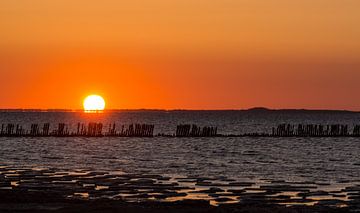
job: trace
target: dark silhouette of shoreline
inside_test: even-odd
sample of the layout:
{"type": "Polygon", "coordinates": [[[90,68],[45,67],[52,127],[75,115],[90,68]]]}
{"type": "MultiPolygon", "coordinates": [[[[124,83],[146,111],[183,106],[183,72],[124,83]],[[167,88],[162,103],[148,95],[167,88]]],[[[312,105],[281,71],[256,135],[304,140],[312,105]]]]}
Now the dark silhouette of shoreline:
{"type": "MultiPolygon", "coordinates": [[[[149,112],[180,112],[185,111],[183,112],[190,111],[188,112],[207,111],[211,112],[214,111],[221,111],[228,112],[226,111],[253,112],[300,112],[317,113],[321,112],[334,113],[360,113],[360,111],[351,110],[335,109],[274,109],[263,107],[253,107],[255,108],[243,109],[106,109],[102,112],[142,112],[140,111],[149,112]]],[[[11,108],[7,109],[0,109],[0,112],[84,112],[84,109],[31,109],[15,108],[11,108]]]]}

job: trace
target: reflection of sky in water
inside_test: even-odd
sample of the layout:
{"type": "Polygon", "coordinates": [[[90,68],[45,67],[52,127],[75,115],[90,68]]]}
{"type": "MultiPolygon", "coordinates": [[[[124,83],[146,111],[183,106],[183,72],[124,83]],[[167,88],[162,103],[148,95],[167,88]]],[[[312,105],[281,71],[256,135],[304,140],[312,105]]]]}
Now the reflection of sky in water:
{"type": "Polygon", "coordinates": [[[110,173],[106,172],[97,172],[86,170],[69,170],[41,169],[37,168],[33,169],[15,169],[9,168],[0,168],[1,174],[6,179],[11,179],[16,178],[16,181],[11,181],[8,185],[4,181],[1,186],[0,190],[7,190],[18,189],[58,191],[62,191],[63,195],[68,198],[85,199],[93,199],[102,198],[119,199],[134,202],[153,200],[167,202],[171,202],[185,200],[207,200],[212,205],[254,201],[276,203],[284,205],[309,205],[322,204],[341,207],[347,206],[352,199],[351,196],[355,190],[359,191],[358,182],[348,183],[320,184],[305,182],[266,181],[258,179],[252,179],[252,181],[244,179],[227,179],[223,177],[216,178],[190,177],[180,176],[176,175],[172,177],[147,174],[128,174],[121,172],[110,173]],[[241,184],[245,186],[234,186],[241,184]]]}
{"type": "Polygon", "coordinates": [[[182,175],[199,175],[209,177],[225,176],[229,178],[243,178],[247,179],[260,178],[274,180],[299,181],[315,181],[320,183],[337,182],[345,182],[357,180],[360,172],[358,168],[359,138],[331,138],[326,139],[318,138],[285,138],[281,139],[277,138],[162,138],[156,137],[154,138],[1,138],[0,153],[0,163],[7,165],[13,165],[20,167],[87,168],[98,171],[104,170],[109,171],[118,170],[126,172],[147,172],[159,174],[182,175]]]}
{"type": "MultiPolygon", "coordinates": [[[[360,151],[360,138],[167,138],[155,137],[153,138],[0,138],[0,161],[2,165],[10,165],[19,168],[35,168],[39,170],[46,168],[79,169],[88,169],[92,171],[108,171],[122,173],[148,173],[165,175],[191,177],[214,177],[220,181],[225,178],[232,178],[238,181],[254,181],[259,182],[283,181],[316,183],[318,190],[331,191],[339,191],[345,187],[354,185],[360,175],[358,155],[360,151]]],[[[356,114],[340,113],[306,113],[302,112],[292,113],[277,112],[267,113],[232,112],[168,112],[156,111],[154,112],[128,112],[95,114],[91,115],[84,113],[0,113],[0,123],[17,123],[26,124],[47,122],[54,123],[63,122],[72,124],[75,128],[77,122],[85,122],[94,121],[106,123],[115,122],[120,124],[139,123],[155,124],[155,132],[174,133],[177,124],[184,123],[195,123],[201,126],[206,125],[215,125],[219,127],[219,133],[237,133],[257,131],[269,131],[271,127],[283,122],[296,123],[338,123],[351,125],[358,123],[360,116],[356,114]]],[[[337,199],[344,200],[343,193],[339,192],[337,199]]],[[[325,196],[313,196],[320,200],[330,198],[325,196]]],[[[195,198],[197,194],[188,194],[185,196],[195,198]]],[[[84,171],[75,171],[74,175],[78,175],[84,171]]],[[[57,173],[59,177],[65,174],[57,173]]],[[[180,199],[177,197],[168,199],[180,199]]]]}

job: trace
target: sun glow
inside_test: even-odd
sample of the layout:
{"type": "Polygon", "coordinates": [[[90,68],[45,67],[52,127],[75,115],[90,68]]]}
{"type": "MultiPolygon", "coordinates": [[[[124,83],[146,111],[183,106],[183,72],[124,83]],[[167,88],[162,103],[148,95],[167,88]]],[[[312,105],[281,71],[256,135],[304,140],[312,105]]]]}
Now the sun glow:
{"type": "Polygon", "coordinates": [[[105,108],[105,102],[103,98],[101,96],[97,95],[91,95],[86,97],[83,103],[84,111],[87,112],[96,112],[103,111],[105,108]]]}

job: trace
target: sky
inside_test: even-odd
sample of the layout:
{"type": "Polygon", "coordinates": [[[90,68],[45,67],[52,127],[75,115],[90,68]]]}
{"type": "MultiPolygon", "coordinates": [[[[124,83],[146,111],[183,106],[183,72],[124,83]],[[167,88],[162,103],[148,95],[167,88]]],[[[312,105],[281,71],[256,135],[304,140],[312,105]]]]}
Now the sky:
{"type": "Polygon", "coordinates": [[[356,0],[159,0],[75,0],[0,0],[0,108],[80,109],[84,98],[91,94],[99,94],[105,98],[108,109],[243,109],[262,106],[276,109],[289,108],[360,110],[360,27],[360,1],[356,0]]]}

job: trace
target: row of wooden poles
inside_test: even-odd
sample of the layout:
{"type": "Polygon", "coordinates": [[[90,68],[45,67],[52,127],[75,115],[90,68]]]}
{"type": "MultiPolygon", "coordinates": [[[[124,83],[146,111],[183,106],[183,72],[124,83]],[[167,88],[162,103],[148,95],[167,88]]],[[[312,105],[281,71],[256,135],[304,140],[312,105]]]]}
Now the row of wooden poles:
{"type": "MultiPolygon", "coordinates": [[[[71,130],[70,125],[63,123],[59,123],[57,127],[50,131],[50,123],[46,123],[42,125],[36,124],[31,124],[30,130],[26,130],[20,124],[2,124],[1,127],[0,137],[22,137],[26,136],[35,137],[44,137],[48,136],[59,137],[75,136],[96,137],[108,136],[127,137],[154,137],[154,125],[150,124],[139,124],[121,125],[118,131],[115,123],[109,125],[106,132],[106,127],[101,123],[97,123],[91,122],[86,125],[78,122],[75,131],[71,130]]],[[[356,137],[360,137],[360,125],[356,125],[351,129],[346,125],[337,124],[331,125],[307,124],[301,124],[297,125],[289,124],[281,124],[273,128],[271,133],[248,133],[237,135],[227,135],[217,134],[218,127],[207,126],[201,127],[194,124],[183,124],[177,126],[175,134],[170,135],[162,134],[158,134],[158,136],[192,137],[213,137],[220,136],[224,137],[245,136],[282,137],[341,137],[345,136],[356,137]]]]}
{"type": "Polygon", "coordinates": [[[178,137],[211,137],[218,136],[217,131],[217,127],[214,127],[206,126],[202,128],[194,124],[192,125],[187,124],[185,125],[178,125],[177,127],[175,136],[178,137]]]}
{"type": "Polygon", "coordinates": [[[30,130],[25,130],[21,125],[9,124],[2,124],[1,129],[0,136],[13,137],[11,136],[18,137],[25,136],[40,137],[53,136],[57,137],[76,136],[96,137],[107,136],[137,137],[152,137],[154,134],[154,125],[148,124],[131,124],[127,126],[123,125],[120,127],[120,131],[116,131],[116,124],[109,124],[108,131],[104,132],[104,125],[101,123],[96,123],[92,122],[87,125],[80,123],[77,124],[76,131],[70,131],[70,126],[64,123],[59,123],[56,129],[50,131],[50,123],[45,123],[42,127],[38,124],[31,124],[30,130]]]}
{"type": "Polygon", "coordinates": [[[292,136],[303,137],[331,137],[354,136],[360,136],[360,125],[355,125],[351,131],[348,125],[346,125],[336,124],[332,125],[304,124],[295,125],[287,124],[281,124],[276,127],[278,128],[274,128],[273,127],[271,136],[282,137],[292,136]]]}
{"type": "MultiPolygon", "coordinates": [[[[58,137],[77,136],[96,137],[107,136],[130,137],[154,137],[154,125],[150,124],[139,124],[121,125],[119,131],[118,131],[115,123],[109,125],[107,131],[103,131],[106,129],[102,123],[95,123],[93,122],[86,125],[82,123],[77,123],[75,131],[71,131],[70,126],[64,123],[59,123],[56,128],[50,131],[50,123],[46,123],[42,125],[36,124],[31,124],[30,130],[25,130],[21,125],[9,124],[2,124],[1,129],[0,136],[7,137],[20,137],[24,136],[37,137],[44,137],[49,136],[58,137]]],[[[162,134],[158,134],[158,136],[192,137],[211,137],[218,136],[217,131],[217,127],[212,127],[208,126],[200,127],[196,125],[191,125],[187,124],[185,125],[178,125],[175,134],[170,135],[162,134]]]]}
{"type": "MultiPolygon", "coordinates": [[[[31,124],[30,130],[25,130],[21,125],[9,124],[2,124],[1,129],[0,136],[4,136],[8,137],[15,136],[19,137],[22,136],[30,136],[34,137],[39,136],[54,136],[58,137],[75,136],[83,136],[92,137],[109,136],[132,137],[154,137],[154,125],[148,124],[131,124],[127,126],[123,125],[120,126],[120,130],[118,131],[115,123],[109,125],[108,130],[104,133],[104,125],[101,123],[90,123],[86,125],[82,123],[77,123],[76,131],[70,131],[70,126],[64,123],[59,123],[56,129],[50,130],[50,123],[45,123],[42,127],[38,124],[31,124]]],[[[212,127],[206,126],[202,128],[195,125],[179,125],[177,127],[176,134],[170,136],[183,137],[211,137],[217,135],[217,127],[212,127]]],[[[158,135],[164,135],[163,133],[158,135]]]]}

